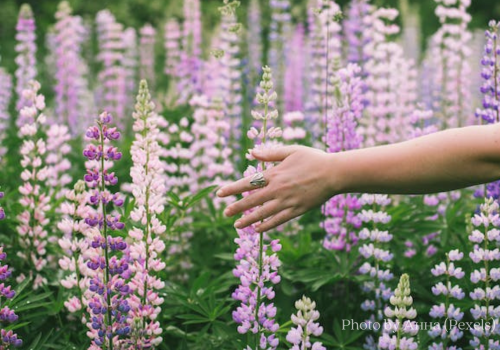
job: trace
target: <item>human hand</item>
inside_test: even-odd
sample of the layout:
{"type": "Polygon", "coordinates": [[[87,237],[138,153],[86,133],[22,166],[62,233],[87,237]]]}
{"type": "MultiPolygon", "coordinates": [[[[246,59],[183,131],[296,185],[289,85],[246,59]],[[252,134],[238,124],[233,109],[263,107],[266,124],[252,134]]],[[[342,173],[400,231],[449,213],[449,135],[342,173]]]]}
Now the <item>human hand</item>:
{"type": "MultiPolygon", "coordinates": [[[[336,194],[331,179],[334,175],[327,164],[332,161],[330,155],[320,150],[303,146],[286,146],[275,149],[261,149],[252,151],[252,155],[258,160],[268,162],[281,162],[280,164],[263,172],[267,185],[227,207],[223,213],[227,216],[234,216],[255,207],[260,206],[257,210],[235,221],[235,227],[241,229],[257,222],[262,222],[256,228],[258,232],[264,232],[276,227],[302,214],[311,209],[320,205],[336,194]]],[[[246,177],[223,187],[216,193],[220,197],[226,197],[256,189],[250,185],[251,177],[246,177]]]]}

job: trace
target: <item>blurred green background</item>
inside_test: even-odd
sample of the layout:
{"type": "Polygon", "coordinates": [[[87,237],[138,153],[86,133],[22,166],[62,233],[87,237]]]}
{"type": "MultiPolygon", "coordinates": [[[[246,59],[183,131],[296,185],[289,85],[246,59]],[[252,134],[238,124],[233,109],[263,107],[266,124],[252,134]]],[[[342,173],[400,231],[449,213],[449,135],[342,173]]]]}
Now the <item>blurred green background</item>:
{"type": "MultiPolygon", "coordinates": [[[[171,17],[182,18],[182,0],[69,0],[74,12],[89,20],[93,19],[98,11],[108,7],[122,24],[138,28],[148,21],[160,29],[166,18],[171,17]]],[[[33,8],[36,18],[38,28],[37,33],[46,33],[48,28],[55,22],[54,16],[59,0],[31,0],[27,1],[15,0],[0,0],[0,65],[6,66],[11,72],[14,68],[14,48],[15,26],[19,9],[22,3],[28,2],[33,8]]],[[[423,38],[432,34],[437,28],[439,24],[434,12],[437,3],[433,0],[371,0],[376,5],[399,7],[401,1],[409,1],[412,6],[412,10],[420,14],[423,38]]],[[[500,1],[492,0],[472,0],[470,11],[473,16],[471,28],[486,28],[489,19],[500,19],[500,1]]],[[[205,28],[205,35],[209,35],[214,24],[218,22],[220,17],[217,9],[223,0],[201,0],[203,15],[203,24],[205,28]]],[[[304,21],[308,0],[292,0],[294,21],[304,21]]],[[[242,6],[238,11],[241,21],[245,22],[246,8],[249,0],[241,0],[242,6]]],[[[263,15],[264,24],[269,21],[269,11],[266,11],[268,0],[260,0],[264,10],[263,15]]],[[[338,0],[339,5],[346,5],[350,0],[338,0]]],[[[44,37],[39,34],[38,43],[43,45],[44,37]]],[[[39,55],[43,56],[45,50],[40,50],[39,55]]]]}

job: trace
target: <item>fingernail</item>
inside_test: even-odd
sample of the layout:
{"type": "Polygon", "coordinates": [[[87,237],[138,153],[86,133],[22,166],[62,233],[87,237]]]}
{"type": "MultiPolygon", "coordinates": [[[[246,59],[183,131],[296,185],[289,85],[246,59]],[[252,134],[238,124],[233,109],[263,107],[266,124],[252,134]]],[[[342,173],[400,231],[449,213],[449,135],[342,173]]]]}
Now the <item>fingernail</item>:
{"type": "Polygon", "coordinates": [[[238,229],[241,227],[241,221],[237,221],[234,223],[234,227],[238,229]]]}

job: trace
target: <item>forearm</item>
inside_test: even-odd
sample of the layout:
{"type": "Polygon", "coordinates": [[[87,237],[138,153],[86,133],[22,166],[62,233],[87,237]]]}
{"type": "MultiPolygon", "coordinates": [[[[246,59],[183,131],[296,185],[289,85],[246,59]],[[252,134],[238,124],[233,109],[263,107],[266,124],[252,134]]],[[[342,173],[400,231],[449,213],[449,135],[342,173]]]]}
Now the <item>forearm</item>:
{"type": "Polygon", "coordinates": [[[375,147],[332,154],[327,170],[332,174],[339,174],[330,179],[334,193],[385,193],[414,194],[431,193],[456,189],[500,179],[500,125],[486,125],[447,130],[397,144],[375,147]]]}

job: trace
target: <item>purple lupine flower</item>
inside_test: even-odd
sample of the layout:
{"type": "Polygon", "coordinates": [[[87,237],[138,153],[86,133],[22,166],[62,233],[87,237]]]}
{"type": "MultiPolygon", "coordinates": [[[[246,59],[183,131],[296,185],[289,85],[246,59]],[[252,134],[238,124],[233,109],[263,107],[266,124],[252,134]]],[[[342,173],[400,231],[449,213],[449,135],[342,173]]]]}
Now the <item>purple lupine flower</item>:
{"type": "Polygon", "coordinates": [[[474,264],[480,264],[481,267],[472,271],[470,279],[473,284],[478,286],[469,295],[476,305],[470,311],[475,322],[477,322],[482,326],[469,329],[473,337],[469,344],[475,348],[484,348],[495,349],[500,346],[498,339],[500,332],[500,328],[498,324],[500,317],[500,309],[493,306],[500,298],[500,294],[497,283],[500,277],[498,269],[492,268],[493,261],[500,261],[500,254],[496,243],[500,240],[498,227],[500,227],[499,210],[499,203],[492,198],[488,198],[480,207],[480,213],[474,215],[471,222],[474,227],[473,230],[469,236],[469,240],[475,244],[473,250],[469,255],[474,264]]]}
{"type": "MultiPolygon", "coordinates": [[[[386,284],[393,279],[393,275],[390,269],[386,268],[388,264],[393,258],[393,254],[387,249],[388,244],[394,236],[382,228],[391,221],[391,216],[383,210],[390,204],[391,200],[388,196],[384,195],[363,194],[359,199],[359,203],[369,209],[363,209],[358,215],[359,218],[367,227],[362,228],[358,234],[360,241],[367,241],[359,249],[360,255],[368,260],[360,266],[359,273],[370,276],[371,280],[367,281],[363,284],[362,289],[365,293],[371,294],[370,299],[365,300],[361,305],[362,310],[370,313],[368,322],[380,322],[383,318],[383,312],[387,301],[392,295],[392,291],[386,284]]],[[[365,347],[368,349],[377,349],[373,335],[367,335],[365,347]]]]}
{"type": "Polygon", "coordinates": [[[303,86],[305,69],[305,60],[302,53],[304,46],[304,28],[302,24],[298,24],[295,28],[291,42],[288,43],[287,52],[289,55],[285,69],[284,82],[284,112],[304,111],[303,99],[304,97],[304,90],[303,86]]]}
{"type": "Polygon", "coordinates": [[[384,322],[384,326],[383,333],[379,339],[378,345],[379,349],[402,350],[418,350],[418,343],[413,340],[412,336],[417,335],[419,328],[417,323],[411,320],[416,318],[417,314],[416,310],[412,307],[413,301],[411,293],[409,278],[408,274],[403,274],[400,279],[398,285],[390,299],[390,303],[395,308],[386,307],[383,314],[390,319],[384,322]],[[391,320],[393,318],[397,319],[395,321],[391,320]]]}
{"type": "MultiPolygon", "coordinates": [[[[7,299],[11,299],[15,296],[15,292],[10,286],[6,285],[4,281],[11,277],[11,271],[8,265],[2,263],[7,258],[7,254],[3,250],[3,246],[0,246],[0,296],[4,297],[7,299]]],[[[1,328],[0,333],[0,349],[9,349],[11,346],[16,347],[20,347],[23,343],[21,339],[18,339],[16,334],[12,331],[7,331],[1,328]]],[[[17,321],[18,317],[14,311],[7,306],[4,306],[0,311],[0,321],[3,323],[11,323],[17,321]]],[[[6,219],[4,209],[0,206],[0,220],[6,219]]],[[[4,198],[4,193],[0,191],[0,199],[4,198]]]]}
{"type": "MultiPolygon", "coordinates": [[[[25,122],[19,130],[19,135],[23,141],[20,151],[22,156],[21,163],[22,168],[21,177],[23,183],[19,188],[21,195],[20,203],[23,209],[17,218],[19,222],[17,228],[20,244],[22,248],[17,254],[30,265],[30,275],[34,278],[33,285],[35,289],[46,283],[46,278],[40,273],[47,264],[46,249],[48,238],[48,228],[50,221],[47,217],[47,212],[51,209],[49,188],[46,184],[49,176],[47,164],[47,145],[45,141],[45,130],[46,116],[42,113],[45,108],[45,100],[43,95],[38,94],[41,87],[37,81],[31,81],[23,92],[23,98],[27,105],[19,112],[25,122]]],[[[17,280],[22,280],[25,276],[21,274],[17,280]]]]}
{"type": "Polygon", "coordinates": [[[449,342],[454,342],[463,337],[463,331],[457,327],[450,329],[441,326],[441,321],[453,320],[459,322],[461,321],[464,315],[460,308],[455,306],[450,299],[454,298],[459,299],[463,299],[465,295],[460,287],[451,283],[451,279],[462,279],[466,273],[460,267],[456,267],[454,262],[459,261],[463,258],[464,254],[458,250],[453,250],[446,254],[446,262],[442,262],[434,267],[431,272],[435,277],[446,276],[445,284],[440,282],[432,288],[432,292],[437,296],[441,295],[445,296],[442,302],[431,307],[430,316],[434,319],[436,324],[428,333],[435,341],[429,346],[429,350],[435,350],[439,349],[450,350],[455,348],[449,342]]]}
{"type": "Polygon", "coordinates": [[[323,332],[323,328],[317,321],[320,315],[316,308],[316,303],[307,297],[303,296],[301,299],[295,302],[295,307],[298,311],[296,315],[295,314],[291,316],[291,320],[296,327],[292,327],[288,333],[287,332],[286,340],[293,345],[289,350],[306,350],[310,349],[315,350],[326,350],[326,349],[321,342],[311,342],[311,336],[319,337],[323,332]]]}
{"type": "Polygon", "coordinates": [[[132,293],[128,301],[131,308],[133,344],[146,348],[159,345],[162,341],[160,324],[157,319],[161,311],[163,300],[159,295],[158,291],[164,287],[164,282],[157,277],[158,272],[164,270],[166,265],[159,257],[165,249],[165,244],[160,237],[167,229],[156,216],[164,211],[165,197],[164,167],[160,161],[160,147],[157,139],[159,134],[158,121],[162,118],[154,112],[155,106],[151,99],[146,80],[141,80],[135,110],[133,114],[134,122],[133,129],[136,134],[131,149],[133,164],[130,173],[132,180],[132,190],[135,200],[135,207],[129,215],[135,225],[128,233],[132,241],[129,253],[133,264],[129,267],[132,274],[130,284],[132,293]]]}
{"type": "MultiPolygon", "coordinates": [[[[36,63],[36,45],[35,22],[31,7],[27,4],[23,4],[20,10],[18,20],[16,27],[17,32],[16,37],[17,44],[15,49],[18,54],[16,58],[17,69],[15,73],[16,81],[16,89],[17,97],[16,108],[19,112],[24,106],[31,106],[29,100],[24,99],[23,95],[23,91],[28,88],[29,82],[35,79],[37,74],[36,63]]],[[[25,121],[20,114],[16,124],[19,126],[24,125],[25,121]]]]}
{"type": "Polygon", "coordinates": [[[141,79],[144,79],[149,82],[150,87],[154,89],[155,75],[155,59],[154,61],[155,53],[156,31],[154,27],[149,24],[145,24],[140,30],[140,71],[139,75],[141,79]]]}
{"type": "Polygon", "coordinates": [[[124,50],[120,65],[123,67],[123,78],[125,89],[125,94],[124,98],[126,102],[126,114],[129,115],[133,112],[132,107],[135,102],[135,96],[137,88],[139,57],[139,50],[137,42],[137,34],[134,28],[129,27],[124,30],[122,35],[122,39],[124,50]]]}
{"type": "MultiPolygon", "coordinates": [[[[231,296],[242,303],[233,312],[233,319],[238,325],[238,332],[242,334],[251,332],[255,335],[253,348],[274,349],[278,346],[279,340],[274,333],[280,328],[274,319],[276,315],[276,308],[273,303],[265,303],[274,299],[275,293],[272,285],[280,282],[278,271],[280,263],[276,253],[282,248],[277,239],[269,242],[267,234],[257,232],[255,224],[241,230],[237,230],[239,236],[234,241],[239,245],[234,257],[239,263],[232,273],[240,280],[240,284],[231,296]]],[[[277,99],[277,94],[273,90],[273,85],[270,67],[264,67],[262,80],[260,85],[264,91],[257,94],[257,102],[263,106],[263,112],[253,110],[252,114],[260,131],[256,127],[252,127],[249,132],[250,138],[254,140],[255,148],[265,148],[274,147],[275,143],[271,140],[281,135],[279,128],[271,127],[272,120],[277,118],[278,114],[277,110],[269,111],[269,104],[277,99]]],[[[272,164],[262,162],[256,167],[250,166],[244,174],[249,177],[259,171],[263,171],[272,164]]],[[[253,160],[252,156],[248,154],[248,159],[253,160]]]]}
{"type": "MultiPolygon", "coordinates": [[[[336,91],[336,97],[333,108],[327,113],[327,126],[328,130],[325,139],[328,151],[332,153],[360,148],[361,139],[356,131],[357,123],[363,112],[363,84],[359,75],[361,71],[360,67],[355,64],[349,64],[346,68],[340,69],[334,76],[334,87],[336,91]]],[[[361,220],[355,213],[361,206],[356,195],[337,195],[324,204],[323,211],[326,220],[321,224],[327,233],[323,245],[326,249],[351,251],[352,245],[356,244],[357,238],[355,232],[361,225],[361,220]]]]}
{"type": "Polygon", "coordinates": [[[5,154],[7,150],[3,144],[10,121],[9,107],[12,96],[12,77],[4,68],[0,67],[0,161],[5,154]]]}
{"type": "Polygon", "coordinates": [[[112,13],[108,10],[103,10],[98,12],[96,16],[97,32],[99,47],[98,61],[102,64],[102,69],[99,75],[99,80],[102,84],[102,89],[96,97],[100,109],[106,110],[113,114],[119,124],[123,124],[125,117],[125,107],[127,104],[127,80],[126,71],[123,64],[125,48],[123,37],[123,25],[117,22],[112,13]]]}
{"type": "Polygon", "coordinates": [[[72,9],[66,0],[59,4],[58,9],[55,15],[57,22],[55,25],[54,41],[55,75],[55,114],[59,123],[63,123],[69,127],[73,135],[79,133],[82,128],[81,123],[86,111],[81,102],[88,90],[88,83],[85,78],[88,68],[82,57],[82,46],[86,39],[87,35],[86,30],[81,17],[72,15],[72,9]]]}
{"type": "Polygon", "coordinates": [[[472,1],[468,0],[447,1],[435,0],[438,5],[434,11],[442,26],[431,38],[430,48],[428,52],[428,64],[435,70],[432,74],[432,90],[436,95],[432,97],[434,103],[433,110],[439,118],[444,128],[463,126],[471,122],[469,115],[473,115],[470,90],[471,82],[471,69],[467,58],[471,55],[469,43],[472,36],[467,27],[472,18],[466,11],[472,1]]]}
{"type": "Polygon", "coordinates": [[[111,125],[112,119],[109,113],[103,112],[96,121],[96,125],[89,128],[86,135],[91,142],[84,150],[84,155],[88,160],[86,164],[87,174],[84,178],[91,193],[94,193],[95,200],[89,199],[89,203],[97,210],[88,213],[85,222],[90,228],[87,235],[90,242],[90,247],[86,253],[87,261],[87,267],[95,272],[89,282],[89,296],[87,308],[90,315],[88,319],[89,335],[92,341],[92,346],[97,347],[112,348],[114,343],[118,349],[120,342],[126,342],[131,330],[129,320],[131,307],[128,303],[127,297],[131,291],[129,284],[125,281],[129,274],[129,261],[123,251],[128,247],[121,237],[113,237],[113,231],[124,229],[124,225],[120,220],[120,216],[114,213],[113,206],[121,206],[124,201],[117,201],[117,194],[112,194],[108,189],[115,177],[111,170],[114,161],[121,159],[121,153],[110,144],[119,138],[119,132],[111,125]],[[87,176],[94,173],[97,176],[87,176]]]}

